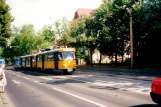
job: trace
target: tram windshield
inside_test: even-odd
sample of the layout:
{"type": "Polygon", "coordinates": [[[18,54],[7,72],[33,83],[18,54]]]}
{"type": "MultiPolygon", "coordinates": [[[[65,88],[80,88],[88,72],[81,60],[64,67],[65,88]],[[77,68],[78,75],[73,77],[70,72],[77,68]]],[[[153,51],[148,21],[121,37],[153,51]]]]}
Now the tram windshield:
{"type": "Polygon", "coordinates": [[[75,53],[73,52],[62,52],[62,56],[64,60],[71,60],[75,59],[75,53]]]}

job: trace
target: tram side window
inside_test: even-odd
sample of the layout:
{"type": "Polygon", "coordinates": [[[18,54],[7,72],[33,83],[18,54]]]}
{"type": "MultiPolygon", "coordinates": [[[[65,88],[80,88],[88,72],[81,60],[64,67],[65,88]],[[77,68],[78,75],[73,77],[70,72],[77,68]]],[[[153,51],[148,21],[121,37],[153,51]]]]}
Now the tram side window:
{"type": "Polygon", "coordinates": [[[25,67],[25,58],[23,58],[22,61],[22,66],[25,67]]]}
{"type": "Polygon", "coordinates": [[[20,60],[20,65],[22,65],[22,61],[23,62],[21,57],[20,60]]]}
{"type": "Polygon", "coordinates": [[[58,60],[63,60],[63,58],[62,53],[58,53],[58,60]]]}
{"type": "Polygon", "coordinates": [[[21,65],[22,64],[22,60],[20,58],[19,60],[19,64],[21,65]]]}
{"type": "Polygon", "coordinates": [[[48,54],[45,54],[44,57],[44,61],[48,61],[48,54]]]}
{"type": "Polygon", "coordinates": [[[29,62],[29,58],[30,57],[26,58],[26,63],[28,66],[29,62]]]}
{"type": "Polygon", "coordinates": [[[50,54],[45,54],[44,56],[44,60],[47,61],[53,61],[54,60],[53,57],[54,57],[52,53],[48,53],[50,54]]]}
{"type": "Polygon", "coordinates": [[[37,61],[42,61],[42,55],[40,55],[39,57],[38,55],[37,61]]]}
{"type": "Polygon", "coordinates": [[[51,60],[49,61],[54,61],[54,57],[53,53],[50,53],[48,56],[48,58],[51,60]]]}
{"type": "Polygon", "coordinates": [[[15,64],[18,65],[19,65],[19,61],[20,62],[18,58],[15,59],[15,64]]]}
{"type": "Polygon", "coordinates": [[[32,62],[35,62],[36,61],[36,57],[33,57],[32,60],[32,62]]]}

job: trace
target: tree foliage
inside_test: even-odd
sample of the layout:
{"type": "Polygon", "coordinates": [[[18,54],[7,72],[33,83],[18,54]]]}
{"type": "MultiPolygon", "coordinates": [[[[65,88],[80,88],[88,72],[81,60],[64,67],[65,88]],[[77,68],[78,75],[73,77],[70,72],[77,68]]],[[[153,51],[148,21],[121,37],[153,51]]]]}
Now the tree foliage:
{"type": "MultiPolygon", "coordinates": [[[[86,49],[90,51],[88,58],[90,58],[90,63],[92,63],[92,55],[95,49],[98,49],[102,55],[115,56],[115,63],[117,63],[117,56],[122,56],[122,63],[123,59],[125,53],[130,54],[130,49],[129,45],[130,41],[130,37],[129,8],[132,8],[133,27],[134,49],[134,60],[135,64],[141,65],[145,64],[154,65],[160,64],[160,50],[161,46],[160,42],[161,38],[160,39],[161,31],[161,0],[132,0],[129,2],[126,0],[103,0],[101,5],[97,9],[93,10],[91,17],[86,16],[82,16],[81,18],[68,21],[64,16],[63,20],[59,20],[55,21],[54,25],[50,26],[44,26],[41,32],[35,33],[34,29],[32,25],[25,25],[20,28],[14,28],[12,32],[12,38],[10,41],[12,46],[17,46],[20,48],[13,48],[16,55],[22,55],[31,53],[32,51],[50,46],[56,47],[56,45],[61,46],[71,46],[77,49],[76,53],[79,58],[85,58],[85,54],[82,51],[82,49],[86,49]]],[[[9,12],[9,8],[3,0],[0,0],[4,4],[0,4],[0,9],[2,9],[0,16],[2,20],[0,24],[0,40],[3,36],[3,38],[9,37],[10,33],[9,27],[11,19],[9,12]]],[[[7,55],[10,54],[10,51],[6,51],[7,55]]],[[[6,50],[9,48],[5,48],[1,50],[6,50]]]]}
{"type": "Polygon", "coordinates": [[[8,39],[11,35],[10,25],[13,19],[9,11],[10,9],[8,3],[7,5],[5,0],[0,0],[0,46],[5,47],[7,44],[7,37],[8,39]]]}

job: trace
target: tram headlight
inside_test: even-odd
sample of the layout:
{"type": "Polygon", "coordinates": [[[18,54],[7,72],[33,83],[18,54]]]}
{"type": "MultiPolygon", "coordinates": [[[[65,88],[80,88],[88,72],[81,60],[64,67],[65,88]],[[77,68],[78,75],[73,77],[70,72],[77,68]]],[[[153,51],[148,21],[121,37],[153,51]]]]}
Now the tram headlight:
{"type": "Polygon", "coordinates": [[[67,67],[67,64],[63,64],[64,67],[67,67]]]}

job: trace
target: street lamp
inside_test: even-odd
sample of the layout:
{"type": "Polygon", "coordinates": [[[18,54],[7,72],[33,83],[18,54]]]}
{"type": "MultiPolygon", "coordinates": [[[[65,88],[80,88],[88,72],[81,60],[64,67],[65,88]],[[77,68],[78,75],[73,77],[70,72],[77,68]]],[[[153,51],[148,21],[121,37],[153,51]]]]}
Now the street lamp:
{"type": "MultiPolygon", "coordinates": [[[[133,61],[134,57],[134,53],[133,55],[134,52],[133,49],[134,51],[133,46],[133,32],[132,19],[132,10],[136,5],[137,3],[138,5],[138,0],[136,0],[136,4],[131,5],[133,6],[128,6],[128,8],[125,4],[123,7],[123,9],[128,9],[130,21],[130,50],[131,64],[131,69],[135,68],[134,67],[134,59],[133,61]]],[[[131,2],[131,0],[128,0],[128,2],[131,2]]]]}

